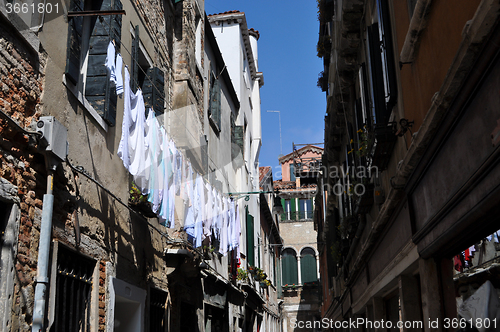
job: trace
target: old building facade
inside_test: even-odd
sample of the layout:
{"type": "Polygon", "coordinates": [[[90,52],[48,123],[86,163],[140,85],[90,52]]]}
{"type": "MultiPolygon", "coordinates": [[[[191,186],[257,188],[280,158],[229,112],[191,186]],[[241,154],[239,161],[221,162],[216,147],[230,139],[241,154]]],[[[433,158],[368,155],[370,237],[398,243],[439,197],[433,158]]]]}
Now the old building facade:
{"type": "MultiPolygon", "coordinates": [[[[1,329],[7,331],[242,331],[262,330],[262,315],[270,331],[276,330],[280,317],[275,288],[252,283],[244,285],[238,281],[238,267],[246,270],[248,257],[259,252],[258,245],[247,246],[247,227],[252,219],[256,238],[263,238],[268,230],[260,230],[262,210],[258,194],[248,201],[240,200],[234,193],[259,191],[258,157],[260,149],[260,88],[263,84],[262,74],[254,70],[248,78],[249,92],[242,96],[242,88],[230,79],[242,68],[230,69],[222,47],[216,40],[202,1],[192,0],[162,2],[106,0],[96,2],[73,0],[44,8],[46,15],[24,15],[16,9],[17,2],[0,4],[1,133],[0,216],[2,231],[0,317],[1,329]],[[149,151],[140,158],[126,158],[123,145],[146,141],[149,151]],[[135,111],[134,127],[127,122],[129,111],[141,104],[147,113],[135,111]],[[152,151],[169,151],[169,157],[155,157],[152,151]],[[124,93],[119,90],[118,76],[122,76],[124,93]],[[132,171],[133,159],[139,164],[136,172],[132,171]],[[144,121],[143,138],[140,134],[140,121],[144,121]],[[105,68],[111,58],[113,70],[105,68]]],[[[240,32],[248,38],[240,50],[256,59],[258,32],[247,30],[240,32]]],[[[273,254],[267,251],[261,258],[269,261],[273,254]]]]}
{"type": "MultiPolygon", "coordinates": [[[[480,286],[493,287],[492,299],[498,297],[494,289],[500,287],[497,273],[498,257],[493,248],[498,236],[493,234],[498,228],[498,112],[495,106],[498,102],[498,70],[499,6],[498,1],[376,1],[323,1],[319,2],[320,34],[318,53],[323,57],[325,68],[319,84],[327,95],[327,114],[325,120],[325,182],[329,190],[323,215],[319,209],[315,221],[324,244],[320,247],[323,302],[322,317],[326,319],[324,329],[331,330],[342,326],[333,323],[356,318],[379,323],[383,320],[404,331],[442,331],[452,327],[449,323],[460,318],[492,322],[496,317],[476,315],[462,305],[480,286]]],[[[390,330],[390,326],[360,324],[359,330],[390,330]]],[[[487,293],[479,292],[473,295],[481,300],[487,293]]]]}
{"type": "Polygon", "coordinates": [[[316,229],[313,220],[314,212],[316,205],[316,192],[321,185],[318,181],[321,164],[323,149],[313,145],[306,145],[298,149],[294,148],[293,152],[278,158],[281,165],[282,179],[275,181],[275,187],[279,192],[284,212],[280,216],[280,229],[283,239],[283,248],[281,252],[281,256],[283,299],[283,331],[295,331],[312,330],[308,324],[320,321],[319,260],[316,229]]]}

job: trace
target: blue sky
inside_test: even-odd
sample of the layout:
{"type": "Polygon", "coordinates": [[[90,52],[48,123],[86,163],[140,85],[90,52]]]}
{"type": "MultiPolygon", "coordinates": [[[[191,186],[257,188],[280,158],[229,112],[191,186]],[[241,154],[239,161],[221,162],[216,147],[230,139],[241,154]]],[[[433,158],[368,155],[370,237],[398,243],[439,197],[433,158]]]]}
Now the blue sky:
{"type": "Polygon", "coordinates": [[[316,46],[318,38],[319,23],[317,19],[317,6],[314,0],[267,1],[217,0],[205,0],[205,9],[208,15],[233,10],[245,11],[248,27],[260,31],[259,48],[259,70],[263,72],[265,84],[261,89],[262,135],[262,148],[260,156],[260,166],[272,166],[275,180],[281,177],[277,174],[278,158],[280,152],[279,121],[278,113],[268,113],[267,110],[279,110],[281,116],[282,148],[285,155],[292,152],[292,142],[299,144],[324,142],[324,117],[326,109],[326,95],[316,86],[318,75],[323,69],[322,60],[316,56],[316,46]]]}

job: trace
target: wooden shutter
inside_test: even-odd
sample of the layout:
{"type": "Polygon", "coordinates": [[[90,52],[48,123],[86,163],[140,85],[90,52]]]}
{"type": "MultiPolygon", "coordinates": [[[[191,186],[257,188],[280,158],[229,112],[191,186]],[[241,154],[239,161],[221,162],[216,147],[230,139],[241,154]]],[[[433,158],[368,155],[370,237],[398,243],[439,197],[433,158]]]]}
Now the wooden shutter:
{"type": "Polygon", "coordinates": [[[379,33],[378,24],[376,23],[367,28],[368,41],[371,72],[371,77],[373,93],[373,100],[375,111],[375,125],[383,125],[387,123],[388,117],[386,114],[385,95],[383,72],[383,70],[380,49],[379,33]]]}
{"type": "Polygon", "coordinates": [[[244,135],[244,127],[242,126],[235,126],[234,130],[235,132],[234,139],[235,139],[234,143],[239,147],[242,153],[243,153],[244,135]]]}
{"type": "Polygon", "coordinates": [[[247,261],[249,265],[254,266],[255,264],[255,258],[254,237],[254,217],[248,213],[248,210],[246,211],[247,227],[247,261]]]}
{"type": "Polygon", "coordinates": [[[137,90],[139,86],[139,45],[140,41],[139,36],[139,25],[135,26],[134,37],[132,41],[131,55],[132,59],[131,68],[131,87],[134,94],[137,90]]]}
{"type": "MultiPolygon", "coordinates": [[[[65,72],[66,78],[76,85],[79,81],[81,69],[80,63],[81,57],[81,51],[83,27],[83,16],[75,16],[68,18],[68,29],[67,52],[65,72]]],[[[80,11],[84,10],[84,0],[72,0],[70,6],[70,11],[80,11]]]]}
{"type": "Polygon", "coordinates": [[[164,89],[164,74],[162,70],[156,67],[152,67],[147,70],[147,76],[144,81],[142,87],[145,104],[147,108],[152,108],[157,116],[164,113],[164,100],[165,96],[164,89]]]}
{"type": "Polygon", "coordinates": [[[309,254],[308,254],[301,257],[301,279],[302,283],[317,281],[317,272],[316,261],[315,257],[309,254]]]}
{"type": "MultiPolygon", "coordinates": [[[[89,47],[88,64],[85,91],[85,97],[96,111],[106,121],[109,126],[114,126],[116,123],[116,107],[117,101],[116,88],[110,81],[110,74],[105,65],[107,54],[107,49],[110,41],[115,39],[115,45],[121,43],[121,19],[120,15],[102,16],[102,21],[96,18],[92,20],[92,31],[89,43],[89,47]]],[[[100,10],[122,10],[122,5],[120,0],[103,0],[101,5],[100,10]]]]}
{"type": "Polygon", "coordinates": [[[210,113],[211,118],[216,125],[220,132],[221,126],[221,91],[220,80],[216,78],[213,83],[211,90],[210,97],[210,109],[211,115],[210,113]]]}
{"type": "Polygon", "coordinates": [[[386,112],[387,119],[388,119],[392,111],[393,106],[397,103],[397,85],[395,63],[393,48],[392,34],[389,10],[389,4],[387,0],[377,0],[379,23],[379,39],[382,64],[384,69],[383,77],[385,93],[386,112]]]}
{"type": "Polygon", "coordinates": [[[282,281],[283,285],[293,285],[293,284],[297,285],[298,283],[298,268],[296,256],[288,253],[285,253],[282,258],[282,267],[283,265],[282,271],[283,279],[282,281]]]}
{"type": "Polygon", "coordinates": [[[296,198],[291,198],[290,203],[290,220],[296,220],[297,218],[296,200],[296,198]]]}
{"type": "Polygon", "coordinates": [[[295,181],[296,179],[295,170],[295,166],[292,162],[289,166],[290,180],[291,181],[295,181]]]}

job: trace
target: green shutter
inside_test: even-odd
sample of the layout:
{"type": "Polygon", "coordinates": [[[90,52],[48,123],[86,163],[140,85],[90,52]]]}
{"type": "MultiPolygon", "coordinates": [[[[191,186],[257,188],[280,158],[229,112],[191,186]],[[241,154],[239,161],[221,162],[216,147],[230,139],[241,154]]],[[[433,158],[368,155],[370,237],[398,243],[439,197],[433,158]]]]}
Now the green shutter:
{"type": "Polygon", "coordinates": [[[289,167],[290,177],[290,181],[295,181],[296,179],[295,170],[295,166],[294,164],[290,164],[289,167]]]}
{"type": "Polygon", "coordinates": [[[310,255],[306,255],[301,257],[301,279],[302,283],[317,281],[317,273],[316,260],[314,256],[310,255]]]}
{"type": "Polygon", "coordinates": [[[210,95],[210,109],[211,115],[210,113],[211,118],[216,125],[219,130],[221,129],[221,91],[220,80],[216,78],[213,82],[210,95]]]}
{"type": "Polygon", "coordinates": [[[162,70],[156,67],[152,67],[147,70],[147,76],[143,83],[142,88],[146,109],[152,108],[157,116],[164,113],[164,100],[165,96],[164,89],[164,74],[162,70]]]}
{"type": "Polygon", "coordinates": [[[295,284],[296,285],[298,284],[297,261],[296,257],[293,255],[287,254],[282,256],[282,266],[283,264],[282,273],[283,277],[282,278],[282,284],[285,285],[291,285],[295,284]]]}
{"type": "Polygon", "coordinates": [[[247,261],[249,265],[254,266],[255,264],[255,258],[254,231],[254,217],[248,213],[248,208],[246,212],[247,216],[247,261]]]}
{"type": "Polygon", "coordinates": [[[235,126],[234,131],[235,129],[235,139],[234,143],[240,148],[242,154],[243,152],[244,133],[244,127],[242,126],[235,126]]]}
{"type": "Polygon", "coordinates": [[[139,28],[138,24],[135,28],[134,33],[134,37],[132,41],[131,55],[132,59],[131,68],[131,87],[134,94],[137,90],[139,86],[139,40],[140,42],[139,35],[139,28]]]}
{"type": "Polygon", "coordinates": [[[296,220],[297,215],[296,208],[296,198],[291,198],[290,209],[290,219],[292,220],[296,220]]]}
{"type": "MultiPolygon", "coordinates": [[[[80,69],[81,47],[82,43],[83,21],[83,16],[68,17],[68,29],[67,52],[65,72],[66,78],[76,85],[78,83],[80,76],[80,69]]],[[[72,0],[70,6],[70,11],[82,11],[84,8],[84,0],[72,0]]]]}
{"type": "MultiPolygon", "coordinates": [[[[116,125],[116,107],[117,101],[116,88],[110,81],[110,74],[104,65],[106,60],[108,44],[111,40],[115,40],[115,44],[120,45],[121,35],[121,19],[120,15],[111,15],[102,17],[102,21],[98,19],[92,20],[92,31],[89,42],[89,51],[87,75],[85,89],[85,97],[101,117],[111,126],[116,125]]],[[[120,0],[114,0],[113,3],[109,0],[103,0],[100,10],[119,10],[123,8],[120,0]]]]}

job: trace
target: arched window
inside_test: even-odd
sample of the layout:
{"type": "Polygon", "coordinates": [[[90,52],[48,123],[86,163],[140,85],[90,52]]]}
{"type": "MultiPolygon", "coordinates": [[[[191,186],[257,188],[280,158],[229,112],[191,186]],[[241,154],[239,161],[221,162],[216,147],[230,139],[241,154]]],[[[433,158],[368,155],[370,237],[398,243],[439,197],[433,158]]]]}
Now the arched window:
{"type": "Polygon", "coordinates": [[[282,285],[289,285],[298,284],[298,271],[297,258],[294,249],[284,249],[282,256],[282,285]]]}
{"type": "Polygon", "coordinates": [[[304,248],[301,252],[301,280],[303,284],[308,282],[312,282],[317,281],[317,270],[315,252],[312,248],[304,248]]]}

